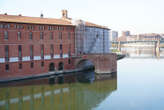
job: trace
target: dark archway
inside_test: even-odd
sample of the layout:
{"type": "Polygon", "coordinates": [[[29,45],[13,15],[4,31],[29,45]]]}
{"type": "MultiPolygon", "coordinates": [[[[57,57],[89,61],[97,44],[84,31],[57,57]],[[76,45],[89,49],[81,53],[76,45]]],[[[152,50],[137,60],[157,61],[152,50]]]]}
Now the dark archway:
{"type": "Polygon", "coordinates": [[[54,63],[50,63],[49,66],[49,71],[55,71],[55,64],[54,63]]]}
{"type": "Polygon", "coordinates": [[[77,79],[79,82],[93,82],[95,79],[95,71],[94,73],[95,67],[93,63],[91,63],[93,62],[87,59],[82,59],[84,60],[79,61],[77,65],[76,64],[76,68],[80,68],[84,69],[82,73],[78,74],[77,79]]]}
{"type": "Polygon", "coordinates": [[[61,61],[58,65],[58,70],[63,70],[64,68],[64,63],[62,62],[61,61]]]}
{"type": "Polygon", "coordinates": [[[86,67],[90,66],[94,66],[94,63],[91,61],[87,59],[82,59],[84,60],[81,60],[77,63],[76,68],[86,67]]]}

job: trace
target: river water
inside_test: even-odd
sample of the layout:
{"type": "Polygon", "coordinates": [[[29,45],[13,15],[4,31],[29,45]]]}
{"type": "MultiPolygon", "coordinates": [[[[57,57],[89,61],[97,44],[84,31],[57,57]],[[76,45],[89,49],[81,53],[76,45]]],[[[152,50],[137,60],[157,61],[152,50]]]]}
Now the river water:
{"type": "Polygon", "coordinates": [[[153,49],[133,48],[125,48],[121,50],[130,56],[119,61],[118,60],[117,76],[107,80],[102,81],[98,81],[91,83],[77,83],[63,84],[47,85],[49,84],[19,86],[9,87],[0,87],[0,110],[164,110],[164,54],[163,56],[164,50],[161,49],[160,56],[155,53],[153,49]]]}

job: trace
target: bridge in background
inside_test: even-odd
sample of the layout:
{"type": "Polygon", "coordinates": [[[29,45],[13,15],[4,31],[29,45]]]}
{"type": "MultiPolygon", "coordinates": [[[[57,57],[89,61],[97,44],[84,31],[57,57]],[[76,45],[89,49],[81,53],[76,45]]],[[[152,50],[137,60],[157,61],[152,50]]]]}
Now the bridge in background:
{"type": "Polygon", "coordinates": [[[137,41],[113,41],[110,43],[115,44],[126,44],[137,43],[141,43],[150,44],[154,44],[159,42],[160,44],[163,43],[164,43],[164,40],[161,40],[157,41],[159,40],[150,41],[146,40],[148,41],[139,40],[135,40],[137,41]]]}
{"type": "Polygon", "coordinates": [[[117,48],[117,50],[121,52],[121,48],[124,47],[144,47],[142,48],[147,47],[155,48],[153,49],[156,51],[154,51],[156,55],[159,55],[160,51],[160,48],[163,47],[164,47],[164,40],[151,40],[153,41],[149,40],[144,41],[146,40],[137,40],[135,41],[123,41],[115,42],[111,42],[113,47],[117,48]]]}

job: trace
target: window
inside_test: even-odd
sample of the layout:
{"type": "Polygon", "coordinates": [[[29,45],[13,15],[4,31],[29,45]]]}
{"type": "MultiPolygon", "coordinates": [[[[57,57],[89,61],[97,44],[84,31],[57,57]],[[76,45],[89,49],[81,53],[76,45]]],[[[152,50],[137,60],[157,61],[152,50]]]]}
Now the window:
{"type": "Polygon", "coordinates": [[[41,48],[41,58],[44,59],[44,45],[42,43],[41,48]]]}
{"type": "Polygon", "coordinates": [[[39,26],[39,28],[38,26],[39,30],[44,30],[44,26],[39,26]]]}
{"type": "Polygon", "coordinates": [[[8,71],[9,71],[9,64],[6,64],[5,66],[5,70],[8,71]]]}
{"type": "Polygon", "coordinates": [[[3,28],[3,24],[0,24],[0,28],[3,28]]]}
{"type": "Polygon", "coordinates": [[[30,59],[33,60],[33,45],[30,45],[30,59]]]}
{"type": "Polygon", "coordinates": [[[50,40],[53,40],[53,32],[51,32],[50,35],[50,40]]]}
{"type": "Polygon", "coordinates": [[[55,27],[58,29],[56,30],[59,30],[59,26],[55,27]]]}
{"type": "Polygon", "coordinates": [[[71,52],[69,50],[68,55],[68,57],[71,57],[71,52]]]}
{"type": "Polygon", "coordinates": [[[51,58],[53,58],[54,52],[54,45],[52,43],[50,46],[50,52],[51,58]]]}
{"type": "Polygon", "coordinates": [[[3,28],[10,28],[10,24],[5,24],[4,23],[3,28]]]}
{"type": "Polygon", "coordinates": [[[15,23],[14,28],[17,28],[17,25],[15,23]]]}
{"type": "Polygon", "coordinates": [[[42,60],[41,65],[41,67],[44,67],[44,62],[42,60]]]}
{"type": "Polygon", "coordinates": [[[7,44],[5,47],[5,61],[9,61],[9,46],[7,44]]]}
{"type": "Polygon", "coordinates": [[[10,28],[10,24],[8,24],[7,23],[6,28],[10,28]]]}
{"type": "Polygon", "coordinates": [[[8,40],[8,32],[6,30],[4,33],[4,39],[7,40],[8,40]]]}
{"type": "Polygon", "coordinates": [[[64,27],[59,26],[58,29],[59,30],[64,30],[64,27]]]}
{"type": "Polygon", "coordinates": [[[68,64],[71,64],[71,59],[68,59],[68,64]]]}
{"type": "Polygon", "coordinates": [[[63,56],[63,52],[60,53],[60,58],[64,57],[63,56]]]}
{"type": "Polygon", "coordinates": [[[40,39],[43,40],[44,38],[44,33],[42,32],[40,32],[40,39]]]}
{"type": "Polygon", "coordinates": [[[48,26],[48,30],[53,30],[53,26],[48,26]]]}
{"type": "Polygon", "coordinates": [[[19,60],[22,60],[22,46],[20,45],[18,45],[18,54],[19,60]]]}
{"type": "Polygon", "coordinates": [[[29,34],[29,39],[32,40],[33,39],[33,35],[31,31],[29,34]]]}
{"type": "Polygon", "coordinates": [[[19,69],[22,69],[22,63],[19,63],[19,69]]]}
{"type": "Polygon", "coordinates": [[[34,63],[32,62],[31,61],[30,67],[33,68],[34,67],[34,63]]]}
{"type": "Polygon", "coordinates": [[[0,28],[10,28],[10,24],[0,24],[0,28]]]}
{"type": "Polygon", "coordinates": [[[20,25],[20,28],[23,29],[25,27],[22,25],[20,25]]]}
{"type": "Polygon", "coordinates": [[[62,32],[59,32],[59,39],[63,40],[62,39],[62,32]]]}
{"type": "Polygon", "coordinates": [[[21,40],[21,32],[19,32],[17,33],[18,37],[18,40],[21,40]]]}
{"type": "MultiPolygon", "coordinates": [[[[25,27],[22,25],[18,25],[16,24],[14,25],[15,29],[23,29],[25,27]]],[[[28,26],[28,29],[32,29],[34,27],[28,26]]]]}
{"type": "Polygon", "coordinates": [[[62,44],[60,44],[60,49],[62,52],[62,44]]]}
{"type": "Polygon", "coordinates": [[[68,55],[70,58],[71,54],[71,44],[69,44],[68,55]]]}
{"type": "Polygon", "coordinates": [[[27,28],[29,29],[27,30],[33,30],[35,28],[31,25],[30,24],[27,28]]]}
{"type": "Polygon", "coordinates": [[[62,59],[63,55],[63,49],[62,51],[63,48],[61,43],[60,45],[60,56],[62,59]]]}

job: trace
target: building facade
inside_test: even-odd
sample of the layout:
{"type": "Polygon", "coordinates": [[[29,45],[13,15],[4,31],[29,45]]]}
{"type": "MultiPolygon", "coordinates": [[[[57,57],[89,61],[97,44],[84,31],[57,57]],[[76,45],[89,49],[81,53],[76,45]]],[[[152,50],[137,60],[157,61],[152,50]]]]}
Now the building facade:
{"type": "Polygon", "coordinates": [[[17,76],[23,76],[31,74],[36,74],[50,72],[48,71],[67,69],[73,68],[73,64],[71,63],[72,59],[71,57],[75,54],[75,36],[74,32],[76,27],[72,25],[64,20],[60,19],[53,19],[28,17],[18,16],[4,15],[0,15],[0,74],[1,78],[6,77],[4,78],[8,77],[17,76]]]}
{"type": "Polygon", "coordinates": [[[130,31],[122,31],[122,36],[126,36],[124,37],[129,36],[130,36],[130,31]]]}
{"type": "Polygon", "coordinates": [[[76,24],[75,33],[76,33],[75,36],[75,43],[76,41],[75,45],[76,49],[75,48],[77,55],[88,54],[97,54],[110,53],[110,29],[107,28],[107,27],[91,23],[91,22],[80,20],[72,20],[72,22],[75,26],[76,24]]]}
{"type": "Polygon", "coordinates": [[[98,53],[110,53],[110,48],[109,50],[110,45],[109,34],[109,29],[105,28],[98,27],[86,26],[85,29],[84,45],[84,53],[93,53],[91,54],[98,53]]]}

